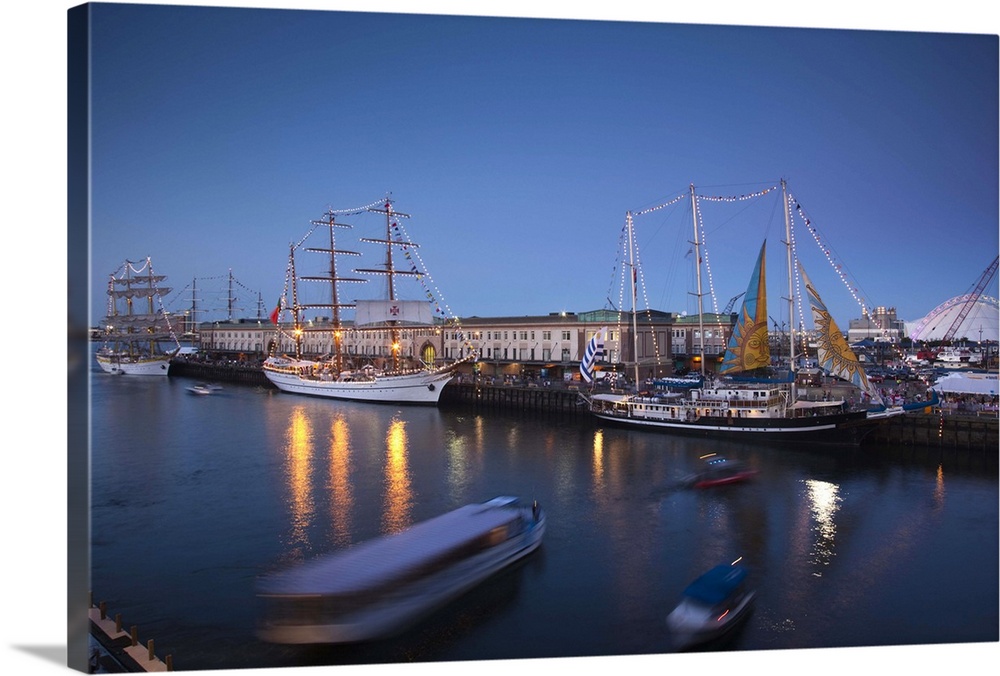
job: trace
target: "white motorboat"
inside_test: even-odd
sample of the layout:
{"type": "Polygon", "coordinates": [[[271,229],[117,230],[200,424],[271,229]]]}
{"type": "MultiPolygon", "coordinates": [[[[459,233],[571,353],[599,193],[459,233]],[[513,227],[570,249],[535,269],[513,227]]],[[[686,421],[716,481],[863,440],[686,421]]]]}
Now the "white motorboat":
{"type": "Polygon", "coordinates": [[[257,591],[266,609],[257,634],[265,641],[290,644],[352,643],[382,638],[400,631],[536,549],[540,545],[546,526],[546,516],[537,503],[526,505],[512,497],[498,497],[484,503],[469,504],[396,533],[364,542],[262,578],[257,591]]]}

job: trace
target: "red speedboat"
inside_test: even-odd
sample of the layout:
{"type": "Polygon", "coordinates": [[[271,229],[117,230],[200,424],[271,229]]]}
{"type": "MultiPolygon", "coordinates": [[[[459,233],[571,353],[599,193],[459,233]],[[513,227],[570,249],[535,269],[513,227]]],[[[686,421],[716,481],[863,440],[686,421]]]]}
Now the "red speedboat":
{"type": "Polygon", "coordinates": [[[732,484],[747,481],[757,474],[757,471],[738,461],[731,461],[723,457],[713,454],[703,457],[705,468],[700,472],[688,478],[688,484],[696,488],[705,488],[732,484]]]}

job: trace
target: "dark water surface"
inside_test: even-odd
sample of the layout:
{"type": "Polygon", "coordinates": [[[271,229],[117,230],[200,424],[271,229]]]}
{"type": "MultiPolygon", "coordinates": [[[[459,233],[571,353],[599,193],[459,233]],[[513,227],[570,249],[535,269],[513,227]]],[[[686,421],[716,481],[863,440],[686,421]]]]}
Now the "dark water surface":
{"type": "Polygon", "coordinates": [[[189,395],[185,378],[158,380],[110,376],[92,372],[92,596],[156,642],[157,655],[171,654],[178,670],[665,653],[672,648],[664,619],[686,584],[708,567],[743,556],[758,590],[756,608],[741,631],[717,649],[742,650],[982,642],[998,640],[998,479],[996,455],[928,449],[784,448],[684,439],[653,432],[606,428],[585,417],[506,414],[342,403],[229,384],[211,397],[189,395]],[[502,494],[537,499],[548,512],[549,526],[541,550],[399,637],[354,647],[273,646],[256,640],[256,577],[275,567],[384,534],[465,504],[502,494]],[[708,490],[684,489],[678,484],[708,451],[745,461],[760,472],[752,483],[708,490]]]}

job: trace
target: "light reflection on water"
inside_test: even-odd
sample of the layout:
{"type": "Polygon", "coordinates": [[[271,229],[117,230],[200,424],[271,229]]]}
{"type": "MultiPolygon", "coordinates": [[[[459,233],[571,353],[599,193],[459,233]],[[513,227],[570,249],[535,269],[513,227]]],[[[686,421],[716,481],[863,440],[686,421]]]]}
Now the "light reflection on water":
{"type": "Polygon", "coordinates": [[[296,407],[291,414],[287,431],[286,460],[286,474],[288,486],[288,495],[287,499],[290,527],[286,543],[294,553],[291,558],[302,558],[309,547],[308,531],[315,513],[314,487],[312,482],[313,474],[313,449],[312,424],[302,407],[296,407]]]}
{"type": "Polygon", "coordinates": [[[385,502],[383,510],[382,532],[389,534],[398,532],[411,525],[410,514],[412,497],[411,482],[408,465],[408,442],[405,422],[394,418],[390,423],[386,436],[385,491],[385,502]]]}
{"type": "MultiPolygon", "coordinates": [[[[829,482],[816,480],[808,480],[805,482],[807,489],[807,497],[813,522],[812,531],[816,536],[813,542],[811,562],[817,566],[827,566],[835,554],[834,547],[837,530],[836,519],[837,512],[840,506],[839,487],[829,482]]],[[[812,573],[816,576],[822,576],[822,571],[818,568],[812,573]]]]}
{"type": "Polygon", "coordinates": [[[351,446],[350,427],[343,414],[338,414],[332,420],[330,426],[330,480],[329,485],[331,501],[330,519],[331,523],[331,542],[337,546],[345,546],[351,542],[351,513],[354,506],[353,491],[351,481],[351,446]]]}
{"type": "Polygon", "coordinates": [[[582,417],[520,417],[495,413],[345,404],[232,386],[209,398],[185,395],[186,382],[136,383],[97,377],[93,385],[93,580],[95,599],[110,599],[127,621],[141,623],[184,669],[314,663],[564,656],[665,651],[669,645],[662,620],[687,582],[709,566],[744,555],[758,586],[758,608],[732,647],[750,649],[905,643],[929,639],[925,628],[932,620],[941,641],[996,639],[997,468],[949,456],[887,458],[851,451],[820,453],[693,440],[599,426],[582,417]],[[426,626],[433,637],[419,632],[373,648],[304,653],[260,643],[253,638],[254,577],[281,563],[331,551],[501,493],[539,499],[550,518],[546,539],[536,556],[426,626]],[[698,457],[711,449],[758,468],[757,480],[744,485],[700,492],[678,488],[678,480],[698,467],[698,457]],[[218,644],[241,646],[220,666],[218,644]],[[529,628],[545,626],[544,641],[529,628]],[[156,523],[156,540],[146,536],[156,523]]]}

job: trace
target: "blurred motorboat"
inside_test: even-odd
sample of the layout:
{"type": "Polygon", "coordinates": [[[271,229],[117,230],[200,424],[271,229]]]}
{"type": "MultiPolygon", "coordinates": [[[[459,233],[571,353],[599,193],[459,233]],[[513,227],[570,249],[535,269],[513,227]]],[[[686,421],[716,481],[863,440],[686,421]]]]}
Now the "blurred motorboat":
{"type": "Polygon", "coordinates": [[[703,488],[726,485],[748,481],[758,472],[739,461],[732,461],[713,453],[702,457],[705,465],[701,471],[691,475],[685,479],[685,484],[698,488],[703,488]]]}
{"type": "Polygon", "coordinates": [[[260,579],[257,592],[266,609],[257,633],[264,641],[291,644],[353,643],[391,636],[539,547],[547,520],[537,502],[527,505],[513,497],[501,496],[483,503],[469,504],[396,533],[370,540],[260,579]]]}
{"type": "Polygon", "coordinates": [[[676,649],[681,650],[704,644],[724,636],[741,623],[751,611],[756,592],[748,588],[746,581],[748,574],[747,568],[739,563],[739,559],[731,564],[723,564],[713,567],[689,584],[684,590],[681,601],[668,616],[666,622],[673,635],[676,649]]]}

